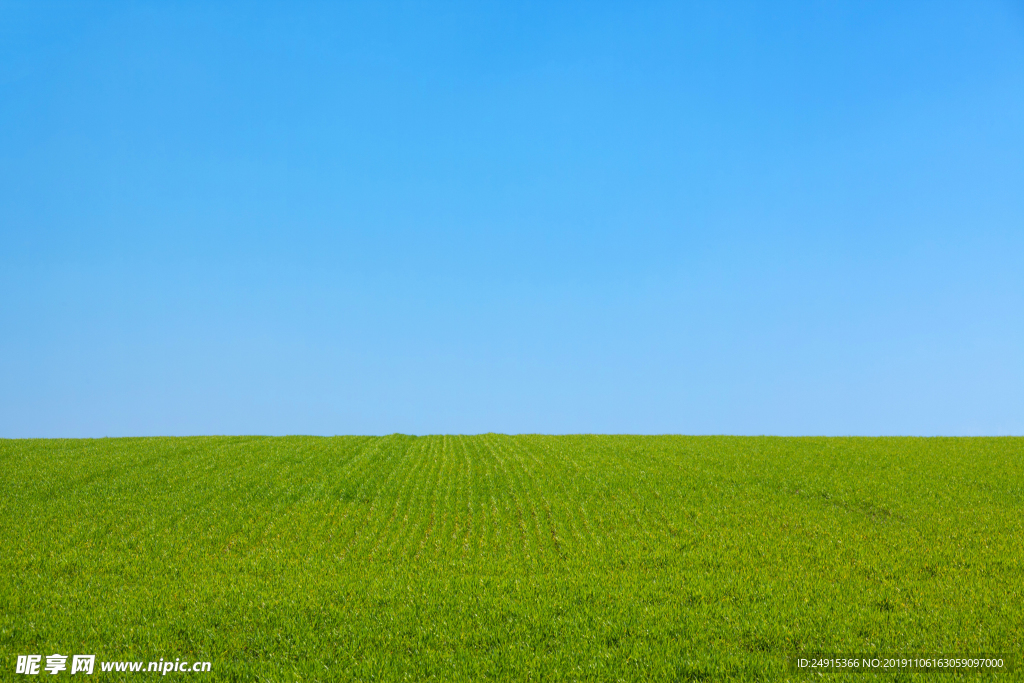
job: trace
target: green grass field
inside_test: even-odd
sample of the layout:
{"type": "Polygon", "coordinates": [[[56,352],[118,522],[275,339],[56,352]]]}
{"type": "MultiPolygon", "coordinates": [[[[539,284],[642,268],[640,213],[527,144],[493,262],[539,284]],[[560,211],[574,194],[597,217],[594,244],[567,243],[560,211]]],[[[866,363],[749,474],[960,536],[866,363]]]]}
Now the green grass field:
{"type": "MultiPolygon", "coordinates": [[[[1019,658],[1024,642],[1024,438],[793,438],[554,436],[393,437],[238,437],[71,440],[0,440],[0,648],[3,680],[13,679],[18,654],[95,654],[99,660],[210,660],[211,674],[167,674],[166,680],[306,681],[777,680],[811,678],[787,672],[785,656],[795,653],[1008,653],[1019,658]]],[[[997,680],[1021,680],[1020,665],[997,680]]],[[[156,674],[133,674],[123,680],[155,680],[156,674]]],[[[97,680],[119,680],[96,671],[97,680]]]]}

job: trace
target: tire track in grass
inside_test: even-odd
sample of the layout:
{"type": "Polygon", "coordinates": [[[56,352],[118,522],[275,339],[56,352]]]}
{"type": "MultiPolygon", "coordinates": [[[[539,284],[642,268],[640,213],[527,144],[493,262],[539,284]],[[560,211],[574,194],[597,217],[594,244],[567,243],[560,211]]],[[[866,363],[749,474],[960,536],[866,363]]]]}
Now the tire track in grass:
{"type": "Polygon", "coordinates": [[[563,559],[567,558],[568,551],[577,552],[584,547],[583,539],[572,503],[573,498],[570,496],[567,482],[576,478],[573,471],[576,468],[571,458],[562,450],[553,450],[547,438],[542,437],[537,441],[524,443],[524,453],[539,463],[543,463],[554,470],[548,478],[553,484],[551,492],[552,507],[556,521],[560,517],[566,533],[558,534],[558,539],[561,544],[563,559]]]}
{"type": "Polygon", "coordinates": [[[437,463],[436,476],[432,495],[429,500],[429,518],[415,555],[420,561],[428,561],[434,564],[438,559],[437,553],[438,543],[442,539],[446,510],[451,492],[451,451],[452,437],[446,435],[440,439],[436,454],[437,463]]]}
{"type": "Polygon", "coordinates": [[[469,478],[470,488],[470,496],[468,502],[468,508],[471,512],[471,518],[464,543],[465,547],[465,562],[471,566],[475,566],[478,562],[481,545],[481,539],[486,531],[486,510],[481,501],[486,497],[487,493],[485,477],[486,464],[481,460],[477,443],[475,439],[466,439],[467,459],[471,467],[471,474],[469,478]]]}
{"type": "Polygon", "coordinates": [[[452,439],[451,455],[452,459],[452,496],[449,507],[444,511],[447,521],[442,532],[444,541],[441,552],[441,559],[445,562],[452,563],[456,562],[457,555],[460,551],[458,547],[458,539],[462,530],[462,519],[464,507],[463,496],[466,489],[465,480],[465,457],[463,447],[463,437],[457,436],[452,439]]]}
{"type": "Polygon", "coordinates": [[[451,462],[448,477],[449,483],[448,502],[442,510],[442,521],[435,535],[437,542],[437,560],[442,563],[453,564],[457,561],[457,556],[460,552],[459,543],[463,529],[462,516],[464,507],[463,498],[465,487],[463,483],[465,467],[461,441],[462,437],[453,436],[449,442],[448,456],[451,462]]]}
{"type": "MultiPolygon", "coordinates": [[[[365,482],[366,476],[360,476],[375,464],[375,459],[387,443],[387,437],[367,437],[360,444],[355,454],[346,461],[339,463],[332,479],[330,488],[325,487],[325,493],[333,499],[345,502],[358,499],[358,490],[365,482]]],[[[325,451],[325,460],[333,462],[338,449],[328,447],[325,451]]],[[[334,445],[329,442],[328,446],[334,445]]]]}
{"type": "Polygon", "coordinates": [[[523,440],[510,438],[508,443],[524,456],[524,461],[531,461],[535,467],[535,474],[529,477],[533,494],[532,498],[538,502],[534,505],[538,542],[541,547],[550,548],[550,553],[555,559],[565,560],[565,549],[553,515],[551,502],[542,485],[549,484],[553,478],[557,479],[557,473],[553,476],[547,470],[546,463],[525,447],[523,440]]]}
{"type": "Polygon", "coordinates": [[[510,508],[508,501],[508,489],[510,485],[502,464],[493,449],[489,448],[486,439],[478,439],[480,458],[488,463],[487,472],[488,495],[484,502],[488,513],[489,523],[487,549],[484,558],[495,564],[505,562],[510,556],[510,516],[505,514],[505,510],[510,508]]]}
{"type": "MultiPolygon", "coordinates": [[[[646,498],[642,497],[645,470],[641,469],[642,465],[630,461],[633,468],[632,473],[619,466],[620,476],[625,476],[637,483],[633,485],[622,487],[626,490],[619,503],[624,515],[624,529],[631,544],[635,547],[637,541],[642,537],[649,540],[652,536],[651,521],[646,513],[648,507],[646,498]]],[[[607,450],[604,444],[599,444],[598,449],[602,454],[606,454],[607,450]]],[[[613,465],[616,459],[605,456],[609,466],[613,465]]],[[[634,549],[634,556],[638,551],[634,549]]]]}
{"type": "Polygon", "coordinates": [[[320,485],[318,493],[313,502],[321,515],[321,524],[316,533],[320,540],[320,549],[327,551],[345,538],[350,529],[350,517],[353,511],[361,506],[360,494],[366,478],[358,476],[361,471],[372,466],[375,454],[379,453],[383,440],[372,437],[362,437],[350,443],[342,437],[334,437],[323,440],[315,472],[319,473],[320,485]],[[346,458],[341,453],[348,445],[351,456],[346,458]]]}
{"type": "MultiPolygon", "coordinates": [[[[232,441],[217,449],[220,453],[217,484],[213,489],[215,497],[222,501],[230,501],[231,515],[221,515],[217,521],[220,537],[218,544],[222,558],[238,558],[242,553],[253,554],[257,549],[262,550],[273,545],[274,535],[278,530],[279,519],[268,511],[266,505],[260,504],[261,498],[269,498],[273,482],[265,473],[268,468],[267,455],[263,448],[252,449],[251,446],[266,446],[263,436],[243,441],[232,441]],[[262,462],[253,462],[257,454],[262,462]]],[[[153,528],[148,531],[149,537],[158,541],[166,532],[153,528]]],[[[250,558],[255,563],[258,558],[250,558]]]]}
{"type": "Polygon", "coordinates": [[[408,520],[407,511],[411,492],[418,482],[417,476],[425,461],[421,454],[427,443],[426,439],[416,438],[410,445],[408,442],[400,463],[405,473],[400,482],[394,491],[394,503],[390,509],[390,514],[383,526],[377,529],[373,546],[368,555],[368,560],[373,563],[377,557],[377,552],[385,543],[385,539],[390,539],[393,535],[401,532],[401,528],[408,520]],[[396,522],[401,511],[404,517],[396,529],[396,522]]]}
{"type": "Polygon", "coordinates": [[[536,505],[540,497],[537,487],[541,480],[530,467],[527,458],[523,458],[523,451],[517,447],[516,439],[507,437],[501,440],[500,447],[505,454],[505,459],[517,482],[518,495],[517,501],[525,500],[525,503],[519,502],[522,508],[524,540],[528,549],[528,558],[530,566],[537,566],[544,558],[546,550],[541,529],[541,516],[536,505]]]}
{"type": "MultiPolygon", "coordinates": [[[[663,529],[668,533],[670,537],[678,539],[682,537],[684,533],[683,525],[679,523],[679,519],[673,519],[667,514],[666,509],[669,505],[668,497],[663,495],[662,491],[657,485],[652,483],[651,488],[651,493],[654,497],[655,513],[663,529]]],[[[652,481],[671,487],[676,484],[678,480],[673,474],[672,468],[661,467],[662,471],[658,472],[652,481]]],[[[667,462],[670,455],[662,452],[661,456],[650,456],[656,458],[661,462],[667,462]]],[[[645,444],[639,441],[636,445],[637,448],[644,448],[645,444]]]]}
{"type": "Polygon", "coordinates": [[[341,561],[347,558],[364,525],[352,514],[362,509],[363,505],[368,505],[368,514],[372,514],[373,499],[369,494],[374,483],[381,474],[380,468],[376,466],[385,448],[389,446],[389,437],[379,437],[372,440],[364,450],[361,457],[351,461],[347,475],[354,483],[352,488],[342,488],[339,497],[344,507],[344,513],[338,523],[339,535],[344,530],[346,536],[337,559],[341,561]]]}
{"type": "Polygon", "coordinates": [[[635,504],[630,507],[636,512],[637,525],[644,530],[649,541],[656,542],[660,539],[676,536],[677,530],[664,512],[664,507],[660,492],[655,488],[658,482],[674,480],[660,463],[665,461],[667,454],[660,457],[653,457],[643,448],[644,444],[635,442],[634,439],[621,438],[604,446],[605,451],[618,454],[620,458],[622,453],[629,452],[633,455],[640,479],[644,485],[630,488],[635,504]],[[642,458],[636,458],[638,450],[643,454],[642,458]],[[641,511],[645,513],[643,517],[639,517],[641,511]],[[648,493],[642,498],[638,497],[644,493],[648,493]]]}
{"type": "Polygon", "coordinates": [[[529,463],[532,470],[531,487],[538,503],[538,537],[543,540],[544,544],[555,558],[560,560],[565,558],[565,550],[551,511],[551,492],[550,487],[553,481],[558,478],[558,472],[552,470],[552,464],[529,449],[528,437],[522,439],[510,438],[509,443],[515,449],[523,463],[529,463]]]}
{"type": "Polygon", "coordinates": [[[478,440],[477,445],[477,455],[481,462],[485,464],[483,481],[485,489],[485,494],[481,501],[481,509],[485,522],[480,544],[477,550],[477,563],[490,568],[500,560],[502,527],[497,505],[498,483],[496,476],[496,462],[478,440]]]}
{"type": "Polygon", "coordinates": [[[585,493],[581,491],[577,481],[576,492],[576,497],[579,503],[585,528],[595,546],[602,551],[606,548],[607,540],[604,534],[598,514],[601,507],[600,500],[596,495],[596,491],[601,487],[595,470],[600,470],[604,462],[599,462],[597,467],[592,463],[589,470],[581,470],[581,477],[588,483],[591,490],[585,493]]]}
{"type": "Polygon", "coordinates": [[[384,536],[393,521],[401,492],[409,479],[413,466],[411,450],[415,447],[415,442],[411,443],[408,437],[402,436],[401,441],[401,450],[392,452],[387,461],[391,464],[389,475],[385,483],[379,488],[375,502],[380,501],[379,509],[366,526],[359,555],[366,562],[373,563],[384,536]]]}
{"type": "Polygon", "coordinates": [[[289,543],[304,564],[316,563],[334,538],[338,501],[330,492],[336,485],[339,471],[358,457],[368,446],[369,440],[365,438],[334,437],[330,439],[315,437],[302,437],[285,440],[279,452],[281,457],[290,461],[286,490],[278,497],[283,499],[282,517],[290,522],[279,530],[279,538],[295,540],[289,543]]]}
{"type": "Polygon", "coordinates": [[[446,502],[442,509],[442,522],[436,535],[435,533],[437,558],[441,562],[450,562],[451,545],[448,541],[449,537],[454,540],[456,527],[458,523],[460,492],[463,488],[461,477],[462,470],[460,452],[461,445],[460,441],[461,437],[454,436],[449,439],[446,456],[450,461],[446,502]]]}
{"type": "Polygon", "coordinates": [[[428,437],[424,455],[425,461],[418,487],[413,490],[407,514],[411,521],[406,523],[406,530],[402,537],[396,541],[397,555],[403,559],[410,562],[416,559],[425,543],[426,530],[432,526],[432,515],[426,512],[436,494],[441,463],[440,451],[443,447],[443,437],[428,437]]]}
{"type": "Polygon", "coordinates": [[[509,467],[507,455],[503,449],[492,440],[483,441],[491,457],[497,466],[496,470],[499,474],[499,516],[502,521],[502,548],[504,558],[511,563],[522,565],[522,530],[519,524],[521,517],[521,511],[518,504],[519,489],[519,482],[509,467]]]}
{"type": "Polygon", "coordinates": [[[339,523],[339,533],[344,539],[338,560],[342,561],[349,557],[366,524],[366,520],[373,515],[376,502],[376,492],[380,485],[380,479],[387,474],[380,465],[386,451],[393,446],[393,439],[389,437],[380,437],[372,440],[362,457],[352,462],[346,475],[350,482],[342,491],[339,497],[343,504],[345,511],[339,523]],[[365,513],[365,517],[359,513],[365,513]]]}
{"type": "Polygon", "coordinates": [[[458,523],[458,539],[453,536],[458,548],[458,562],[465,564],[468,558],[469,545],[469,539],[472,534],[475,522],[473,505],[474,487],[474,466],[472,454],[469,447],[470,437],[459,437],[459,449],[463,463],[459,470],[462,472],[459,502],[456,511],[458,523]]]}
{"type": "Polygon", "coordinates": [[[617,498],[610,478],[609,471],[615,471],[610,461],[606,458],[595,459],[595,474],[593,480],[595,493],[594,497],[600,501],[600,505],[595,506],[593,517],[597,530],[604,542],[604,552],[606,557],[616,556],[617,540],[621,540],[623,530],[629,528],[623,519],[621,502],[617,498]]]}
{"type": "Polygon", "coordinates": [[[566,519],[572,546],[575,551],[587,547],[585,537],[579,526],[587,526],[585,520],[577,520],[578,516],[573,501],[577,499],[570,490],[568,486],[571,482],[578,493],[578,482],[581,475],[581,469],[571,455],[571,449],[566,446],[556,448],[561,442],[553,442],[546,440],[539,445],[550,455],[553,462],[560,462],[564,463],[565,476],[557,478],[566,519]]]}
{"type": "Polygon", "coordinates": [[[338,493],[345,485],[343,473],[350,463],[359,460],[368,449],[372,448],[372,438],[357,438],[348,443],[351,456],[339,462],[335,456],[340,447],[346,443],[331,439],[326,439],[322,442],[319,452],[318,465],[324,472],[314,503],[320,511],[320,523],[312,537],[319,539],[318,549],[321,555],[330,552],[340,528],[344,527],[344,519],[347,514],[350,501],[345,500],[338,493]],[[336,463],[337,467],[327,468],[336,463]]]}
{"type": "Polygon", "coordinates": [[[344,485],[344,478],[346,472],[362,459],[367,450],[371,448],[375,439],[371,437],[331,437],[315,439],[311,445],[316,454],[316,458],[319,465],[324,468],[329,467],[331,476],[320,478],[317,492],[321,497],[333,501],[338,497],[339,487],[344,485]]]}
{"type": "Polygon", "coordinates": [[[364,479],[364,484],[359,488],[360,493],[366,492],[367,500],[369,504],[364,519],[353,519],[353,531],[339,560],[343,560],[351,556],[357,562],[360,558],[358,551],[364,534],[370,526],[377,512],[381,496],[398,469],[397,467],[385,467],[384,465],[394,457],[393,453],[385,459],[384,454],[393,451],[400,439],[396,434],[380,438],[380,446],[375,453],[378,457],[368,463],[371,474],[364,479]]]}
{"type": "MultiPolygon", "coordinates": [[[[498,438],[490,435],[483,441],[501,467],[508,485],[507,511],[510,518],[514,516],[515,524],[522,552],[518,564],[526,564],[530,557],[530,548],[527,538],[523,507],[520,498],[522,490],[522,482],[507,461],[508,456],[498,438]]],[[[517,553],[510,553],[515,560],[517,553]]]]}
{"type": "MultiPolygon", "coordinates": [[[[429,520],[423,521],[426,525],[419,542],[411,558],[413,563],[420,562],[428,545],[434,537],[435,528],[438,524],[438,506],[441,495],[440,490],[444,492],[444,500],[441,504],[442,509],[446,506],[450,492],[450,488],[444,485],[449,460],[448,456],[450,436],[441,436],[434,455],[436,461],[435,478],[428,497],[429,505],[429,520]]],[[[425,506],[428,501],[424,501],[425,506]]]]}
{"type": "Polygon", "coordinates": [[[623,521],[622,515],[616,515],[618,511],[612,491],[612,487],[607,473],[612,466],[605,453],[600,452],[592,454],[591,467],[591,472],[584,476],[593,483],[593,494],[589,500],[600,503],[594,506],[592,520],[590,526],[598,542],[602,544],[606,555],[614,550],[614,542],[613,533],[615,529],[622,529],[626,527],[623,521]],[[617,520],[613,521],[608,520],[609,506],[612,514],[617,516],[617,520]]]}
{"type": "Polygon", "coordinates": [[[378,547],[382,547],[382,556],[386,559],[394,559],[396,551],[400,554],[403,540],[415,522],[415,505],[424,482],[425,476],[424,471],[429,467],[429,459],[428,455],[431,445],[429,437],[419,437],[407,451],[408,470],[407,477],[396,492],[394,506],[388,523],[378,539],[378,547]],[[410,513],[414,519],[410,521],[410,513]]]}
{"type": "Polygon", "coordinates": [[[443,467],[440,473],[440,483],[443,487],[443,496],[433,501],[434,528],[431,534],[429,551],[434,563],[441,563],[446,561],[445,551],[448,546],[447,539],[450,535],[450,530],[453,525],[453,515],[455,511],[458,483],[458,460],[457,456],[458,436],[446,436],[442,451],[443,467]]]}
{"type": "Polygon", "coordinates": [[[604,548],[608,545],[609,539],[599,516],[599,511],[603,507],[601,498],[597,495],[600,490],[608,491],[609,487],[606,477],[602,477],[601,473],[607,471],[609,460],[606,453],[597,453],[591,462],[589,471],[576,462],[583,478],[591,484],[592,490],[589,495],[584,495],[577,485],[577,494],[586,527],[596,543],[604,548]],[[587,507],[588,502],[595,503],[593,512],[587,507]]]}
{"type": "Polygon", "coordinates": [[[484,539],[487,532],[488,522],[486,505],[485,503],[488,493],[486,472],[487,464],[480,456],[478,443],[472,439],[469,443],[471,457],[473,465],[473,495],[471,501],[474,517],[473,531],[469,539],[468,560],[471,566],[478,566],[481,548],[485,543],[484,539]]]}
{"type": "Polygon", "coordinates": [[[517,463],[522,474],[521,478],[523,482],[523,494],[529,505],[529,518],[528,529],[530,530],[536,552],[536,558],[538,563],[548,560],[553,549],[549,549],[544,539],[546,538],[542,520],[543,516],[538,501],[542,498],[537,486],[541,479],[530,466],[530,458],[528,458],[518,442],[508,438],[506,443],[513,458],[513,462],[517,463]]]}
{"type": "Polygon", "coordinates": [[[442,499],[435,498],[432,502],[431,520],[432,524],[430,538],[433,547],[431,550],[433,561],[439,563],[445,560],[444,549],[450,522],[452,509],[455,504],[455,490],[457,482],[457,460],[456,455],[457,437],[446,435],[441,453],[443,463],[439,476],[444,488],[444,495],[442,499]]]}
{"type": "Polygon", "coordinates": [[[586,449],[599,459],[605,471],[615,471],[620,478],[637,482],[620,488],[626,489],[623,495],[609,487],[609,496],[619,514],[619,519],[625,539],[634,545],[639,538],[646,539],[646,543],[654,543],[666,535],[658,532],[662,530],[671,535],[669,519],[663,514],[651,513],[652,504],[649,496],[645,495],[649,490],[648,481],[660,478],[661,474],[654,471],[649,462],[636,462],[634,449],[630,449],[631,441],[627,438],[598,439],[586,449]],[[634,459],[629,461],[629,468],[623,466],[623,455],[626,451],[632,453],[634,459]],[[651,474],[647,475],[646,469],[652,469],[651,474]]]}
{"type": "Polygon", "coordinates": [[[484,471],[485,496],[481,502],[482,514],[485,520],[484,529],[477,551],[477,558],[486,561],[499,560],[501,551],[502,527],[503,527],[497,500],[498,492],[498,483],[496,479],[496,461],[478,440],[477,456],[485,464],[484,471]]]}
{"type": "Polygon", "coordinates": [[[465,508],[467,515],[462,536],[460,560],[464,563],[470,560],[471,537],[474,532],[474,491],[475,487],[474,468],[474,459],[470,451],[467,438],[461,438],[461,445],[464,453],[466,468],[466,484],[465,488],[466,494],[465,508]]]}

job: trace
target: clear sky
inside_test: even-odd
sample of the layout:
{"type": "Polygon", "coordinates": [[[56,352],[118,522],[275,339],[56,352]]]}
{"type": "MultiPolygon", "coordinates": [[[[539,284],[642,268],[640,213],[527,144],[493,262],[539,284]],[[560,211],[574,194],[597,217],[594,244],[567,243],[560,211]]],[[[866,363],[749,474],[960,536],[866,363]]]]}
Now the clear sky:
{"type": "Polygon", "coordinates": [[[414,3],[0,2],[0,438],[212,434],[332,434],[533,432],[928,435],[1024,435],[1024,2],[520,2],[414,3]]]}

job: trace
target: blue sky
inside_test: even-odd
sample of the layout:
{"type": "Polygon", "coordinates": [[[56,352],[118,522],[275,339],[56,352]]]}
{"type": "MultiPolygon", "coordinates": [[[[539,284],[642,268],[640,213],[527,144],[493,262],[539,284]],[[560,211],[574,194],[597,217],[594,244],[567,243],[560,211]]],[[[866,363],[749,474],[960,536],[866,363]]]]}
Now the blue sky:
{"type": "Polygon", "coordinates": [[[134,435],[538,432],[929,435],[1024,434],[1024,4],[1019,2],[607,3],[213,3],[201,2],[43,3],[0,2],[0,437],[89,437],[134,435]]]}

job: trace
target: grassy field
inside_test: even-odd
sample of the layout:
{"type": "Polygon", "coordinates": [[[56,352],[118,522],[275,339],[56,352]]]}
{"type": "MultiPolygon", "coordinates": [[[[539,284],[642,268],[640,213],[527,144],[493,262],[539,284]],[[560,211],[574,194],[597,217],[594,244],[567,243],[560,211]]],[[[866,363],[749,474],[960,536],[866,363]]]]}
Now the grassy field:
{"type": "MultiPolygon", "coordinates": [[[[72,440],[0,440],[0,649],[3,680],[14,679],[18,654],[91,653],[99,660],[209,660],[211,674],[167,674],[171,679],[256,681],[401,680],[780,680],[810,677],[787,673],[785,656],[795,653],[1022,653],[1024,641],[1024,439],[785,438],[578,436],[393,437],[239,437],[72,440]]],[[[1020,667],[997,680],[1021,680],[1020,667]]],[[[148,680],[156,674],[133,674],[123,680],[148,680]]],[[[120,679],[97,671],[98,680],[120,679]]]]}

